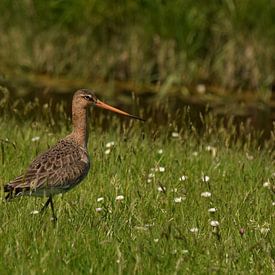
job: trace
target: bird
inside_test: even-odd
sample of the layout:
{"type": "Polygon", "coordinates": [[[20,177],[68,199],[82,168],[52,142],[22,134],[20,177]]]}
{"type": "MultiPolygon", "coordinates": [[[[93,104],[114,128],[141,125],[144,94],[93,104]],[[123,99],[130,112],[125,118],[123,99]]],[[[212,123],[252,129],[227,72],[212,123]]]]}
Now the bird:
{"type": "Polygon", "coordinates": [[[144,119],[130,114],[107,104],[99,100],[93,91],[86,89],[79,89],[74,93],[72,101],[72,132],[47,150],[36,157],[22,174],[4,185],[5,200],[8,201],[17,197],[28,196],[45,197],[47,200],[40,212],[44,212],[50,204],[52,215],[52,220],[56,222],[57,218],[55,213],[53,201],[53,196],[61,193],[65,193],[79,184],[88,174],[90,167],[90,160],[87,147],[88,140],[87,113],[88,108],[94,106],[112,111],[121,115],[138,120],[145,121],[144,119]]]}

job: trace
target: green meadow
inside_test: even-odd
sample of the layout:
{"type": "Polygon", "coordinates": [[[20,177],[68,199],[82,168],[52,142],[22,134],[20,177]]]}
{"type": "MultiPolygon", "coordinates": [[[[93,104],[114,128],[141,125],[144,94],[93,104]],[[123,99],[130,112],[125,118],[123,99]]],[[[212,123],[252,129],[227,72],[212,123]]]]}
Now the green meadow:
{"type": "MultiPolygon", "coordinates": [[[[0,274],[7,274],[202,274],[270,274],[274,272],[274,207],[274,184],[275,180],[274,157],[274,135],[259,145],[256,133],[247,134],[249,123],[237,127],[230,121],[221,123],[211,114],[205,115],[203,119],[204,128],[199,132],[192,126],[187,110],[177,115],[184,121],[182,128],[177,128],[172,120],[166,126],[158,126],[149,118],[145,123],[126,119],[104,112],[90,113],[90,137],[88,146],[92,162],[92,167],[86,179],[76,188],[62,196],[55,196],[54,201],[58,219],[56,225],[52,224],[50,208],[43,214],[38,213],[46,199],[23,197],[10,202],[0,201],[0,274]]],[[[39,116],[25,117],[24,108],[10,116],[3,110],[0,120],[0,140],[1,152],[0,178],[1,186],[21,173],[38,153],[45,150],[70,131],[70,120],[60,109],[56,110],[58,119],[51,116],[44,105],[39,116]]]]}

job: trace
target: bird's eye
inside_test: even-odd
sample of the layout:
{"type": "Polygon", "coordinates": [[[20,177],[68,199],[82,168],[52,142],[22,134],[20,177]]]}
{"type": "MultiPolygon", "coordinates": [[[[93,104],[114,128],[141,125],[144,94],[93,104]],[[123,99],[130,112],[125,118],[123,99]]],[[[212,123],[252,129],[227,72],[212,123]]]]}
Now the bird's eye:
{"type": "Polygon", "coordinates": [[[84,98],[89,101],[92,101],[92,97],[89,95],[85,95],[84,98]]]}

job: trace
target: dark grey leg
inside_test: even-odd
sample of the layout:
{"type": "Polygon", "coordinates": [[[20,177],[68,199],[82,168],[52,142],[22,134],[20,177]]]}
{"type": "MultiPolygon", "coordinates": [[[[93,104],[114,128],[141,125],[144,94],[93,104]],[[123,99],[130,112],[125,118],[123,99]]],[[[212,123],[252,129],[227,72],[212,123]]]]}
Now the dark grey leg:
{"type": "Polygon", "coordinates": [[[54,207],[52,197],[50,196],[43,207],[40,212],[42,212],[40,213],[44,212],[49,205],[50,204],[52,212],[52,219],[55,223],[57,220],[57,218],[54,211],[54,207]]]}
{"type": "Polygon", "coordinates": [[[42,208],[40,212],[44,212],[50,203],[51,202],[51,198],[50,196],[42,208]]]}
{"type": "Polygon", "coordinates": [[[52,199],[52,197],[50,197],[50,204],[52,212],[52,217],[54,222],[58,221],[57,220],[57,218],[54,211],[54,207],[52,199]]]}

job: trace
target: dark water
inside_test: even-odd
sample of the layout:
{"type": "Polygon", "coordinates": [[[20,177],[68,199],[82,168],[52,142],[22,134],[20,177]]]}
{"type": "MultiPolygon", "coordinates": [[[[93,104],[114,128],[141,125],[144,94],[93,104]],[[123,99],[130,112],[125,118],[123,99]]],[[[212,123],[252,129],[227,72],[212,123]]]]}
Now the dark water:
{"type": "MultiPolygon", "coordinates": [[[[160,96],[149,91],[145,91],[138,96],[126,89],[122,89],[109,94],[103,94],[97,93],[98,97],[105,102],[135,115],[138,115],[148,120],[153,127],[166,126],[173,124],[173,127],[181,129],[188,123],[193,125],[199,132],[203,130],[204,126],[204,118],[206,114],[210,114],[218,121],[223,121],[225,127],[228,120],[233,121],[237,129],[242,124],[250,124],[245,131],[251,132],[256,131],[261,132],[261,141],[265,140],[269,138],[273,129],[273,124],[275,120],[275,111],[273,106],[259,101],[247,104],[242,103],[232,100],[228,102],[211,102],[211,100],[203,100],[198,96],[183,96],[179,93],[174,93],[171,95],[160,96]]],[[[0,99],[1,108],[0,112],[9,112],[13,115],[19,115],[21,111],[25,117],[39,117],[43,112],[47,112],[58,118],[61,112],[70,116],[71,112],[71,102],[74,90],[61,90],[49,89],[46,87],[34,87],[22,84],[17,87],[9,87],[8,91],[2,87],[0,90],[0,99]]],[[[94,119],[96,120],[98,116],[99,110],[94,110],[95,114],[94,119]]],[[[105,126],[108,127],[108,120],[106,119],[105,126]]]]}

